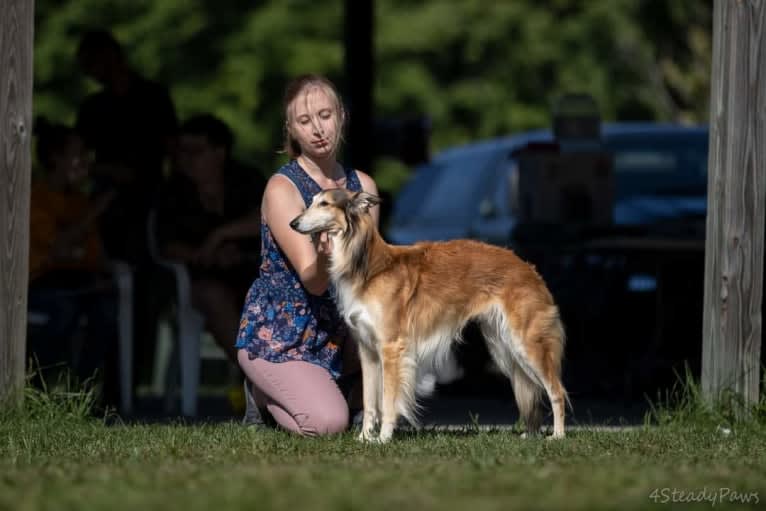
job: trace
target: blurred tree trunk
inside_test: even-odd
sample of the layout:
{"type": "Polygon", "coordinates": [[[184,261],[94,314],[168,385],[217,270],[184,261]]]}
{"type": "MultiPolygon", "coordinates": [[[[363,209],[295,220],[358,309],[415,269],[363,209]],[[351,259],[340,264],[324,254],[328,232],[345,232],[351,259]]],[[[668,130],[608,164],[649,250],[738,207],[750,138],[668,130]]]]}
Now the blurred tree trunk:
{"type": "Polygon", "coordinates": [[[0,202],[0,405],[18,402],[21,398],[24,381],[27,316],[30,180],[31,176],[31,128],[33,77],[34,0],[0,0],[0,103],[0,192],[3,198],[0,202]]]}

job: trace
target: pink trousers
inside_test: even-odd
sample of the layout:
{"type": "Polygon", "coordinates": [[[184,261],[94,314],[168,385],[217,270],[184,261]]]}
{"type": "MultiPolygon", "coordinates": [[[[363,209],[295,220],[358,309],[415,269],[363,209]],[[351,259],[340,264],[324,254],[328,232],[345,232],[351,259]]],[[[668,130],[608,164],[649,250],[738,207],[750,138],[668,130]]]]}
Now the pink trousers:
{"type": "Polygon", "coordinates": [[[274,363],[259,359],[249,360],[247,350],[241,348],[238,352],[238,362],[247,377],[253,384],[253,393],[259,408],[266,408],[280,426],[290,431],[307,436],[316,436],[343,432],[347,429],[349,422],[349,409],[345,397],[328,371],[314,364],[301,361],[291,361],[280,363],[274,363]]]}

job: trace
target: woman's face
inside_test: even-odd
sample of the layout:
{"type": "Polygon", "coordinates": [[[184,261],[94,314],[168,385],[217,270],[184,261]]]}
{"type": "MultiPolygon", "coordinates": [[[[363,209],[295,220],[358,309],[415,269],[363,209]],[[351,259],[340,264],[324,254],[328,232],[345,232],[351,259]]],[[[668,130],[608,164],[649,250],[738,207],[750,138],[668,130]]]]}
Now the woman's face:
{"type": "Polygon", "coordinates": [[[301,147],[301,153],[313,159],[323,159],[334,156],[339,142],[341,121],[338,102],[323,88],[319,86],[309,86],[296,96],[288,107],[288,127],[291,135],[301,147]]]}
{"type": "Polygon", "coordinates": [[[181,172],[198,184],[217,178],[223,175],[226,159],[225,149],[217,147],[210,143],[205,135],[182,134],[179,138],[176,150],[176,162],[181,172]]]}

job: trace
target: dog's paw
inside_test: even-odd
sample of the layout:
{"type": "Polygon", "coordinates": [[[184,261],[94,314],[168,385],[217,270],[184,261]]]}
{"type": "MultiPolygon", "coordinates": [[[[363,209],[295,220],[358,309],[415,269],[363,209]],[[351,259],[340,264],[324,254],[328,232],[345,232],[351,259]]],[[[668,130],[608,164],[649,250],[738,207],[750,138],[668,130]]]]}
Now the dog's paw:
{"type": "Polygon", "coordinates": [[[374,443],[378,443],[379,437],[372,431],[367,431],[363,429],[357,437],[357,440],[362,443],[366,443],[370,444],[374,443]]]}
{"type": "Polygon", "coordinates": [[[384,444],[389,442],[392,439],[394,430],[394,424],[388,424],[384,423],[381,427],[379,436],[378,438],[380,443],[384,444]]]}

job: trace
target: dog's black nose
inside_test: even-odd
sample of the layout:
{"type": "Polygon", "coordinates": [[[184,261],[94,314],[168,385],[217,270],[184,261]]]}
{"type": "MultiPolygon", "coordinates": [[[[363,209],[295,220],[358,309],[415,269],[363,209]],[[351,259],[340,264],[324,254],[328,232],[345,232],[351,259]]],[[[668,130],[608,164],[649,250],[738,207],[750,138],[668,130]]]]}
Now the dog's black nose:
{"type": "Polygon", "coordinates": [[[292,229],[297,231],[297,229],[299,222],[299,217],[297,217],[291,221],[290,224],[289,224],[292,229]]]}

